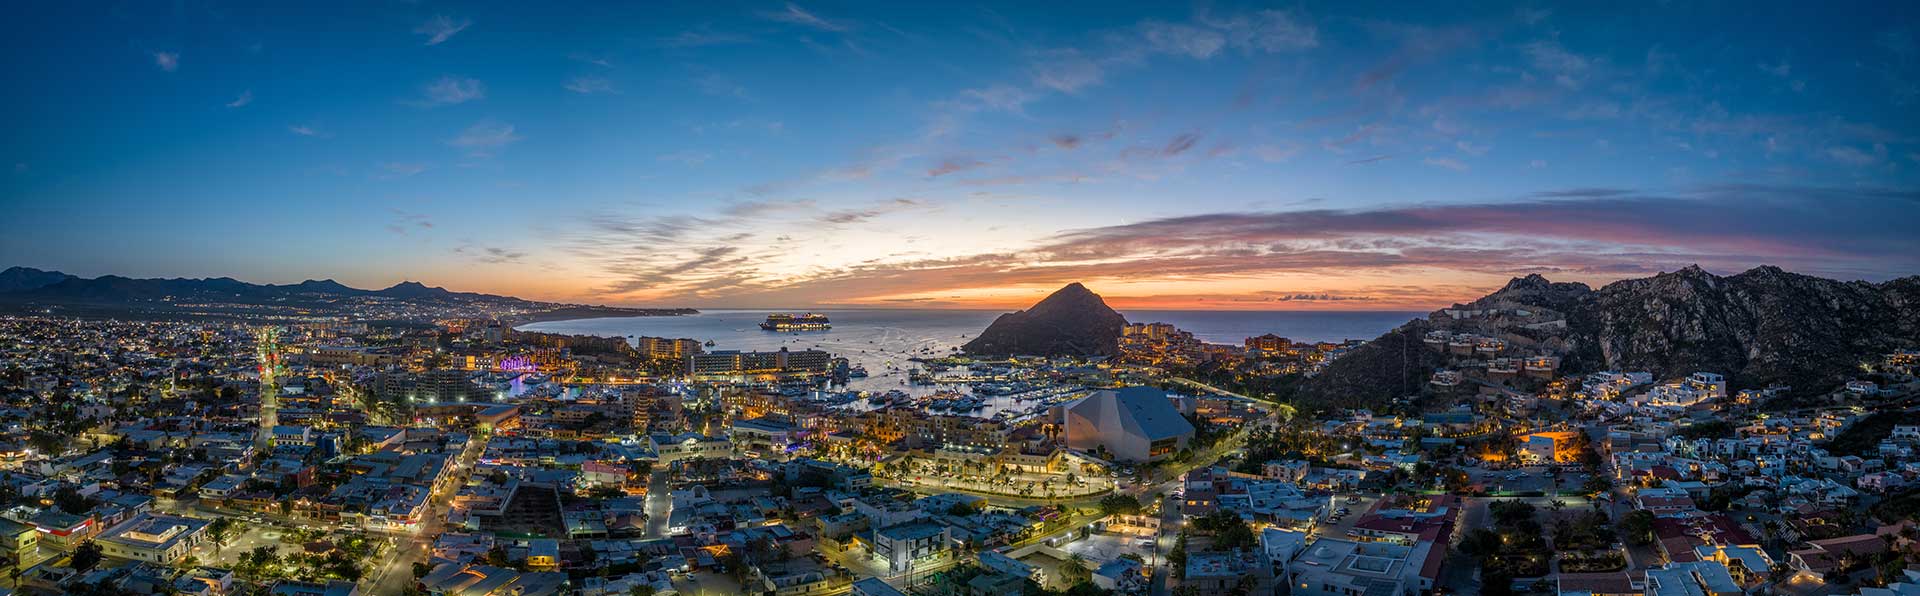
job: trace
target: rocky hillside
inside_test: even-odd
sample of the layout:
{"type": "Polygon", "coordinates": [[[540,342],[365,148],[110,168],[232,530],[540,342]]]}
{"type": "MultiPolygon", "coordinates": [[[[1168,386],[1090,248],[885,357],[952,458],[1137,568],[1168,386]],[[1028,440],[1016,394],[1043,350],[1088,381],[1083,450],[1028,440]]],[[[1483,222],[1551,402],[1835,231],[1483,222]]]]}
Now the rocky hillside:
{"type": "Polygon", "coordinates": [[[1050,295],[1029,309],[1001,315],[979,336],[962,347],[968,354],[987,355],[1103,356],[1115,354],[1121,329],[1126,323],[1124,317],[1106,305],[1101,297],[1078,283],[1073,283],[1050,295]]]}
{"type": "Polygon", "coordinates": [[[1726,374],[1733,389],[1788,384],[1798,393],[1824,392],[1847,379],[1861,363],[1897,349],[1920,346],[1920,276],[1878,283],[1838,281],[1791,273],[1767,265],[1732,276],[1716,276],[1695,266],[1647,278],[1618,281],[1596,290],[1578,283],[1553,283],[1537,275],[1515,279],[1502,289],[1478,301],[1433,313],[1426,321],[1414,321],[1332,363],[1325,372],[1301,384],[1298,395],[1303,401],[1339,406],[1372,404],[1420,390],[1420,382],[1439,364],[1437,355],[1417,348],[1421,337],[1429,328],[1471,332],[1505,337],[1529,352],[1561,355],[1561,374],[1579,374],[1601,370],[1645,370],[1664,380],[1701,370],[1726,374]]]}

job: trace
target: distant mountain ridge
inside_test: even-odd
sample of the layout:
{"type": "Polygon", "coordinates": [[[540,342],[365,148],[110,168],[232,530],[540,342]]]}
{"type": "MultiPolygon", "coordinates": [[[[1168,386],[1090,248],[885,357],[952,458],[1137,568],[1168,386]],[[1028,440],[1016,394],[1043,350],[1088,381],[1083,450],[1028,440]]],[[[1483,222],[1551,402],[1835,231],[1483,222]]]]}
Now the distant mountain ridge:
{"type": "Polygon", "coordinates": [[[1297,398],[1309,404],[1364,407],[1417,391],[1444,357],[1421,346],[1428,330],[1482,333],[1504,337],[1533,350],[1561,355],[1561,374],[1580,374],[1604,370],[1648,371],[1665,380],[1702,370],[1726,375],[1733,389],[1785,384],[1802,394],[1829,390],[1857,371],[1860,362],[1920,344],[1920,275],[1879,283],[1835,281],[1764,266],[1731,276],[1717,276],[1692,265],[1678,271],[1611,283],[1597,290],[1580,283],[1554,283],[1537,274],[1515,279],[1486,297],[1409,322],[1328,365],[1321,373],[1300,383],[1297,398]]]}
{"type": "Polygon", "coordinates": [[[60,272],[13,266],[0,272],[0,310],[11,310],[109,316],[128,314],[165,317],[183,315],[175,305],[199,303],[293,307],[339,312],[354,298],[374,297],[415,304],[478,305],[508,308],[525,313],[516,320],[554,320],[558,318],[690,314],[698,312],[691,309],[654,309],[607,307],[541,302],[507,296],[453,291],[408,280],[379,290],[356,289],[330,279],[279,285],[250,283],[230,278],[131,278],[113,275],[85,279],[60,272]]]}
{"type": "Polygon", "coordinates": [[[47,271],[31,268],[15,266],[0,272],[0,293],[30,290],[40,288],[67,280],[73,276],[55,271],[47,271]]]}
{"type": "Polygon", "coordinates": [[[1101,297],[1077,282],[1063,287],[1026,310],[1001,315],[978,336],[961,347],[969,354],[1068,356],[1111,356],[1118,352],[1118,337],[1127,323],[1124,317],[1106,305],[1101,297]]]}
{"type": "Polygon", "coordinates": [[[210,278],[131,278],[109,274],[96,278],[83,278],[59,272],[20,267],[12,267],[0,272],[0,300],[136,300],[165,298],[281,298],[304,294],[355,296],[380,296],[403,299],[440,299],[459,298],[529,302],[519,298],[476,293],[454,292],[438,287],[432,287],[413,281],[406,281],[378,291],[353,288],[332,280],[310,280],[287,285],[253,284],[228,277],[210,278]]]}

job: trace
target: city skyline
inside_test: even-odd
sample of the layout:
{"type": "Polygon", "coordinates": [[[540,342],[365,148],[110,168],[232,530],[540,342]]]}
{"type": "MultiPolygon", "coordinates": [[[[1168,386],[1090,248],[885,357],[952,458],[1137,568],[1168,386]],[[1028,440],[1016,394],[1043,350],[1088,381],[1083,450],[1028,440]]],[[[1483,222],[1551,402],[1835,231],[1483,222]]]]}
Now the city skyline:
{"type": "Polygon", "coordinates": [[[704,307],[1017,307],[1074,280],[1093,286],[1118,307],[1423,310],[1473,298],[1525,273],[1596,284],[1696,264],[1725,275],[1767,263],[1818,276],[1878,281],[1920,272],[1920,141],[1914,137],[1920,68],[1911,6],[1687,8],[1588,14],[1578,7],[1488,7],[1463,13],[1325,6],[1187,5],[1109,7],[887,6],[812,2],[576,8],[569,13],[503,4],[321,8],[32,6],[9,26],[13,59],[0,68],[22,90],[7,97],[0,196],[13,224],[0,239],[0,265],[143,277],[233,277],[261,284],[328,278],[371,289],[410,279],[456,290],[595,304],[704,307]]]}

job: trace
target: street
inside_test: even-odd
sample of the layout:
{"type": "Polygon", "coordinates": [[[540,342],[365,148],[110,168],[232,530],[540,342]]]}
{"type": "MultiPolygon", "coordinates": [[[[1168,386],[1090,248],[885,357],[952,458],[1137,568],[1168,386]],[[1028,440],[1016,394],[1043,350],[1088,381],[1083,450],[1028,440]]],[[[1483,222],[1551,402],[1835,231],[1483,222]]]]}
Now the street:
{"type": "Polygon", "coordinates": [[[456,457],[446,477],[453,480],[442,484],[429,498],[426,519],[417,524],[413,533],[386,537],[386,545],[394,549],[384,563],[368,574],[362,585],[362,591],[371,594],[399,594],[414,583],[412,569],[414,563],[427,561],[430,557],[433,542],[443,529],[453,493],[464,485],[464,480],[485,447],[486,439],[482,434],[470,437],[465,449],[456,457]]]}

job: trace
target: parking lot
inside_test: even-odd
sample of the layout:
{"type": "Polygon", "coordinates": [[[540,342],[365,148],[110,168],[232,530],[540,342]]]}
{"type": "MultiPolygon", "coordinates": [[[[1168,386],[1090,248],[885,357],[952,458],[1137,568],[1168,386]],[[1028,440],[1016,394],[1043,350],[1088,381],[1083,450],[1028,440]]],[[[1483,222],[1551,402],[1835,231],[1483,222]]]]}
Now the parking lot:
{"type": "Polygon", "coordinates": [[[1348,510],[1348,514],[1323,518],[1315,528],[1313,534],[1317,537],[1347,538],[1353,526],[1374,504],[1378,497],[1357,495],[1338,495],[1333,503],[1334,513],[1343,508],[1348,510]]]}
{"type": "Polygon", "coordinates": [[[1534,492],[1548,493],[1559,491],[1578,491],[1588,479],[1588,474],[1573,466],[1564,466],[1557,469],[1550,466],[1527,466],[1511,469],[1495,469],[1467,468],[1471,483],[1482,487],[1490,494],[1534,492]]]}
{"type": "Polygon", "coordinates": [[[1060,550],[1080,556],[1088,562],[1090,567],[1096,567],[1100,564],[1118,558],[1124,554],[1134,554],[1146,558],[1153,554],[1149,537],[1129,534],[1095,533],[1085,538],[1061,545],[1060,550]]]}

